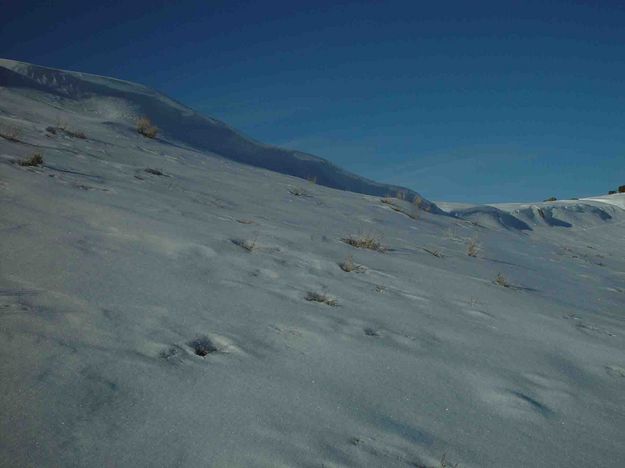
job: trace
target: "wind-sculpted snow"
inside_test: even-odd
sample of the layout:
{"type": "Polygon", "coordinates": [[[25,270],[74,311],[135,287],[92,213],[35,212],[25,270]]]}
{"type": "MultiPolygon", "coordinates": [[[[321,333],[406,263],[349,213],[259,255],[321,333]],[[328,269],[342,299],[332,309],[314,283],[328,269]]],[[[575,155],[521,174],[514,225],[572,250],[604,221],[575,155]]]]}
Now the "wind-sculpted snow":
{"type": "MultiPolygon", "coordinates": [[[[313,180],[320,185],[367,194],[383,196],[404,193],[406,197],[412,199],[419,194],[401,187],[378,183],[350,173],[323,159],[303,152],[285,149],[260,143],[245,136],[216,119],[205,117],[165,96],[141,85],[82,73],[57,70],[8,60],[0,60],[0,86],[32,92],[36,91],[50,94],[61,100],[74,101],[69,104],[76,112],[105,115],[117,123],[122,123],[133,132],[136,119],[145,114],[161,129],[163,138],[216,154],[232,160],[282,173],[313,180]],[[101,101],[115,99],[121,108],[130,107],[134,113],[114,119],[106,112],[83,103],[97,96],[101,101]]],[[[424,208],[433,211],[438,210],[430,202],[419,197],[424,208]]]]}
{"type": "Polygon", "coordinates": [[[613,195],[606,201],[590,198],[581,201],[575,200],[568,200],[557,202],[544,202],[532,204],[504,204],[468,206],[450,203],[440,203],[447,213],[455,217],[470,221],[478,225],[491,228],[501,228],[522,231],[531,230],[537,226],[562,227],[569,228],[575,226],[582,228],[589,227],[595,227],[611,220],[616,213],[617,217],[623,210],[618,208],[621,195],[613,195]]]}
{"type": "MultiPolygon", "coordinates": [[[[164,138],[149,139],[132,128],[134,116],[151,109],[202,127],[208,121],[138,85],[88,75],[56,73],[13,63],[2,72],[0,95],[0,467],[46,466],[185,467],[205,466],[398,467],[618,467],[625,458],[625,225],[625,194],[593,199],[487,206],[439,204],[454,216],[412,202],[337,190],[222,158],[174,138],[163,119],[164,138]]],[[[233,135],[232,147],[254,143],[233,135]]]]}
{"type": "Polygon", "coordinates": [[[524,230],[531,230],[530,226],[518,218],[506,212],[491,206],[477,206],[451,211],[450,214],[456,217],[469,220],[480,225],[492,228],[495,227],[502,227],[507,229],[524,230]]]}

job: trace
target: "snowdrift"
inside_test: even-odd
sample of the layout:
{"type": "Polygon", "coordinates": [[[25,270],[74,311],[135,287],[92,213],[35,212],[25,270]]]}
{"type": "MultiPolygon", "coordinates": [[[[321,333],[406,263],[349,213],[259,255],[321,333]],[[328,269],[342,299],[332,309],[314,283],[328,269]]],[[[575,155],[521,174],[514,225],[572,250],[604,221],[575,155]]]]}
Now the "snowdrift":
{"type": "MultiPolygon", "coordinates": [[[[265,159],[305,172],[313,169],[333,182],[358,185],[359,179],[317,159],[263,146],[148,89],[131,83],[4,61],[0,73],[0,207],[0,466],[231,467],[443,467],[617,467],[625,457],[625,215],[623,195],[547,203],[476,206],[439,203],[454,216],[416,207],[408,201],[337,190],[224,157],[265,159]],[[134,119],[149,112],[164,130],[161,138],[149,139],[135,132],[134,119]]],[[[362,190],[388,189],[365,181],[362,190]]]]}
{"type": "Polygon", "coordinates": [[[447,213],[455,217],[470,221],[483,227],[527,231],[542,227],[569,228],[576,226],[581,228],[596,227],[612,220],[614,216],[620,216],[625,208],[624,203],[625,197],[621,195],[610,195],[612,196],[588,198],[579,200],[567,200],[529,204],[516,204],[512,203],[489,205],[464,205],[449,203],[440,203],[441,208],[447,209],[447,213]]]}
{"type": "MultiPolygon", "coordinates": [[[[121,125],[129,132],[134,132],[137,118],[146,115],[161,129],[161,139],[211,152],[235,161],[306,179],[314,180],[318,184],[343,190],[380,196],[393,195],[403,192],[407,198],[413,199],[419,195],[411,190],[396,186],[378,183],[356,175],[342,169],[324,159],[306,153],[263,144],[245,136],[218,120],[201,115],[189,108],[145,86],[115,79],[82,73],[58,70],[15,61],[0,59],[0,86],[25,91],[35,99],[41,100],[42,94],[54,96],[54,102],[77,112],[100,117],[114,125],[121,125]]],[[[420,196],[424,208],[436,212],[436,207],[420,196]]]]}

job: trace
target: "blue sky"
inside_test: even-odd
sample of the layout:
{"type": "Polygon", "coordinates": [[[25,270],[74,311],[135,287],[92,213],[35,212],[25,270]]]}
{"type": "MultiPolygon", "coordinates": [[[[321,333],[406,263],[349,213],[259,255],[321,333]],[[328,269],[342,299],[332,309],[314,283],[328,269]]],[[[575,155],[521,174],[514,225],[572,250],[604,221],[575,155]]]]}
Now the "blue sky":
{"type": "Polygon", "coordinates": [[[496,2],[427,2],[411,1],[309,2],[163,1],[39,2],[0,0],[0,56],[44,65],[105,75],[145,83],[204,113],[220,119],[258,140],[302,150],[327,158],[348,169],[377,180],[408,186],[435,200],[480,202],[540,200],[550,196],[571,197],[605,193],[625,181],[625,2],[500,1],[496,2]]]}

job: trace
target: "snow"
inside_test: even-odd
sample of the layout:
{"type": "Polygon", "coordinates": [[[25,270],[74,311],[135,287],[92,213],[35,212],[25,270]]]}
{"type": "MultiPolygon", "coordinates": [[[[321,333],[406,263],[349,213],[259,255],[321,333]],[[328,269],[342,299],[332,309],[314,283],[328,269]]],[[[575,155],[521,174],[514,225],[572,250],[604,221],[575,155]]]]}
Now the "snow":
{"type": "Polygon", "coordinates": [[[625,209],[625,193],[619,193],[615,194],[603,196],[591,197],[583,199],[583,200],[594,201],[616,206],[622,209],[625,209]]]}
{"type": "MultiPolygon", "coordinates": [[[[21,141],[0,140],[0,466],[437,466],[443,454],[461,467],[620,466],[624,460],[625,406],[625,212],[622,195],[547,203],[474,206],[438,203],[417,211],[407,202],[382,203],[378,196],[342,191],[238,162],[227,151],[243,143],[219,144],[210,149],[184,136],[186,125],[202,141],[200,128],[179,116],[190,111],[154,92],[132,83],[2,61],[0,77],[0,128],[18,127],[21,141]],[[151,141],[134,132],[134,118],[149,109],[163,136],[151,141]],[[357,249],[341,241],[348,236],[372,236],[388,250],[357,249]],[[23,167],[14,163],[39,151],[44,157],[43,167],[23,167]],[[45,130],[60,121],[87,139],[45,130]],[[344,272],[339,266],[350,254],[363,271],[344,272]],[[310,292],[336,299],[336,306],[305,300],[310,292]],[[466,255],[469,239],[477,239],[480,249],[476,258],[466,255]],[[510,287],[495,283],[501,273],[510,287]]],[[[190,114],[205,126],[218,121],[190,114]]]]}

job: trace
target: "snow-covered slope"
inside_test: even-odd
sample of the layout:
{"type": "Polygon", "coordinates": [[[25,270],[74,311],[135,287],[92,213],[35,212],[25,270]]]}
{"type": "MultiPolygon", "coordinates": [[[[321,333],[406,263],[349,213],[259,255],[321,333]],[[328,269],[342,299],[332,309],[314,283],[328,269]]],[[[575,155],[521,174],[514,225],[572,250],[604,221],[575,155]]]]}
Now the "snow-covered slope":
{"type": "MultiPolygon", "coordinates": [[[[461,467],[620,467],[625,455],[625,212],[618,204],[595,200],[480,207],[444,205],[454,216],[419,210],[407,202],[336,190],[219,157],[173,138],[148,140],[132,130],[136,102],[157,98],[133,84],[75,74],[32,78],[10,68],[10,86],[0,89],[0,130],[12,138],[0,139],[0,466],[257,466],[438,467],[442,456],[461,467]],[[358,249],[344,240],[368,237],[387,249],[358,249]],[[44,165],[27,168],[15,163],[39,152],[44,165]],[[79,99],[66,97],[86,82],[93,88],[79,99]]],[[[188,110],[166,101],[170,109],[188,110]]]]}
{"type": "MultiPolygon", "coordinates": [[[[112,125],[129,132],[134,132],[137,117],[148,116],[161,130],[161,138],[166,142],[180,144],[211,152],[236,161],[307,179],[313,179],[320,185],[363,193],[383,196],[403,192],[412,199],[418,194],[400,187],[375,182],[345,171],[326,160],[303,152],[284,149],[260,143],[244,136],[222,122],[199,114],[187,107],[145,86],[116,79],[81,73],[58,70],[0,58],[0,87],[8,87],[13,92],[53,107],[61,107],[74,113],[112,125]]],[[[429,201],[423,200],[424,206],[429,206],[429,201]]]]}
{"type": "Polygon", "coordinates": [[[625,209],[625,193],[620,193],[616,194],[601,196],[593,197],[582,199],[588,201],[592,201],[604,203],[616,206],[622,209],[625,209]]]}

